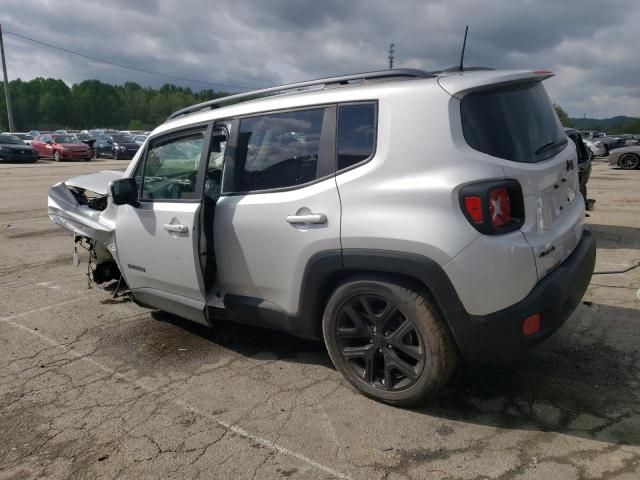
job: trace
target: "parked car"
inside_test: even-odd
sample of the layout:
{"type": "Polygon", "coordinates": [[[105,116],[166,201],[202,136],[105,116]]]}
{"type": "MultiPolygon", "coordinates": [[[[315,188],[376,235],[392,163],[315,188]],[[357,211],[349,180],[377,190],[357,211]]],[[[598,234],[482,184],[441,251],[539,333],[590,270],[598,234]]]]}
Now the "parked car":
{"type": "Polygon", "coordinates": [[[93,147],[96,140],[89,134],[87,133],[81,132],[74,135],[83,143],[84,143],[89,146],[90,149],[92,154],[92,157],[95,156],[95,151],[94,147],[93,147]]]}
{"type": "Polygon", "coordinates": [[[140,146],[130,136],[123,134],[103,134],[98,136],[94,145],[97,157],[107,156],[116,159],[132,159],[140,146]]]}
{"type": "Polygon", "coordinates": [[[583,142],[588,149],[591,153],[592,157],[600,156],[604,156],[608,155],[608,150],[606,146],[601,142],[596,139],[592,140],[588,140],[583,138],[583,142]]]}
{"type": "Polygon", "coordinates": [[[147,137],[147,135],[144,135],[140,134],[142,135],[137,135],[133,137],[133,141],[139,146],[141,146],[145,141],[147,137]]]}
{"type": "Polygon", "coordinates": [[[607,156],[611,150],[625,146],[625,141],[622,139],[617,137],[609,136],[604,132],[580,132],[583,140],[587,140],[592,143],[594,147],[592,150],[594,152],[594,156],[607,156]],[[605,153],[595,153],[601,149],[605,153]]]}
{"type": "Polygon", "coordinates": [[[81,159],[85,161],[91,160],[92,156],[92,152],[88,145],[81,142],[75,135],[67,134],[42,134],[38,136],[32,141],[32,145],[40,157],[49,158],[53,158],[57,161],[75,159],[81,159]]]}
{"type": "Polygon", "coordinates": [[[582,195],[586,206],[588,205],[587,190],[587,185],[592,169],[592,155],[584,143],[579,131],[572,128],[565,128],[565,133],[573,142],[576,148],[578,165],[579,183],[580,192],[582,195]]]}
{"type": "Polygon", "coordinates": [[[15,137],[23,141],[26,145],[31,145],[31,141],[33,140],[33,136],[28,133],[20,132],[2,132],[2,135],[10,135],[15,137]]]}
{"type": "Polygon", "coordinates": [[[613,150],[609,155],[609,166],[617,166],[623,169],[631,170],[640,168],[640,145],[633,145],[613,150]]]}
{"type": "Polygon", "coordinates": [[[95,281],[120,280],[139,304],[163,310],[209,326],[223,319],[284,330],[302,337],[324,340],[335,367],[363,394],[393,405],[414,405],[438,395],[462,359],[474,365],[506,361],[547,338],[560,327],[578,305],[590,281],[595,261],[595,239],[584,226],[584,205],[579,190],[576,148],[565,135],[541,81],[553,75],[546,71],[468,71],[442,75],[415,70],[390,70],[300,83],[220,98],[175,112],[152,135],[124,172],[103,172],[61,182],[49,189],[48,212],[52,221],[73,231],[95,253],[93,269],[95,281]]]}
{"type": "Polygon", "coordinates": [[[38,161],[38,153],[30,146],[14,135],[0,134],[0,162],[29,162],[33,163],[38,161]]]}

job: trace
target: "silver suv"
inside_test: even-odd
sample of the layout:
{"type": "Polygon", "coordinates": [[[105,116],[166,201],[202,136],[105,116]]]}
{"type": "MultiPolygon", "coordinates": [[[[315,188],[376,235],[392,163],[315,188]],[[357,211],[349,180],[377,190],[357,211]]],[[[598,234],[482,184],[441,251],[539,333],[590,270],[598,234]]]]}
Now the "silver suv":
{"type": "Polygon", "coordinates": [[[118,280],[140,305],[160,309],[212,327],[222,319],[282,330],[301,337],[323,340],[337,369],[363,394],[390,404],[407,406],[428,400],[440,392],[459,363],[482,364],[506,361],[551,335],[575,309],[590,282],[595,260],[595,241],[583,226],[584,204],[579,193],[576,148],[565,135],[542,84],[552,72],[480,70],[430,73],[416,70],[391,70],[294,84],[213,100],[177,112],[154,130],[124,172],[104,172],[68,180],[50,188],[48,212],[52,221],[73,231],[76,241],[90,248],[92,279],[98,283],[118,280]]]}

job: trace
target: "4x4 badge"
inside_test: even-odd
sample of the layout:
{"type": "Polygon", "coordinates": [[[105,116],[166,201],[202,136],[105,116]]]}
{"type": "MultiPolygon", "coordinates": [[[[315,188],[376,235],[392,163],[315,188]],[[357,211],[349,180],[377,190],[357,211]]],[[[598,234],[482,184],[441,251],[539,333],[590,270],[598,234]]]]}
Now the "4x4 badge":
{"type": "Polygon", "coordinates": [[[574,168],[574,161],[572,160],[567,160],[566,163],[566,170],[569,171],[573,170],[574,168]]]}

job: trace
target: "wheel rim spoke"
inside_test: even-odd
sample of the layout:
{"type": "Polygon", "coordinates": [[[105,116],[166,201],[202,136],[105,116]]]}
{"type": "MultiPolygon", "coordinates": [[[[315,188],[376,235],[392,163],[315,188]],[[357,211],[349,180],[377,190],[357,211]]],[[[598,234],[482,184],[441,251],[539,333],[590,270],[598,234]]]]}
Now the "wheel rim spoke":
{"type": "Polygon", "coordinates": [[[414,381],[417,379],[417,376],[415,368],[400,358],[396,353],[392,351],[388,351],[385,355],[385,362],[388,366],[388,368],[394,368],[411,380],[414,381]]]}
{"type": "Polygon", "coordinates": [[[355,311],[351,305],[347,305],[344,309],[345,313],[351,321],[354,327],[355,332],[362,336],[367,336],[370,334],[369,329],[365,323],[365,321],[358,312],[355,311]]]}
{"type": "Polygon", "coordinates": [[[414,331],[414,326],[409,320],[405,320],[400,326],[391,333],[389,337],[390,341],[394,346],[399,347],[402,343],[402,339],[406,336],[411,332],[414,331]]]}
{"type": "Polygon", "coordinates": [[[335,330],[340,352],[347,365],[363,381],[370,386],[380,390],[397,391],[409,388],[417,381],[424,366],[426,355],[422,338],[416,326],[390,299],[375,294],[361,294],[353,297],[346,302],[339,313],[335,330]]]}

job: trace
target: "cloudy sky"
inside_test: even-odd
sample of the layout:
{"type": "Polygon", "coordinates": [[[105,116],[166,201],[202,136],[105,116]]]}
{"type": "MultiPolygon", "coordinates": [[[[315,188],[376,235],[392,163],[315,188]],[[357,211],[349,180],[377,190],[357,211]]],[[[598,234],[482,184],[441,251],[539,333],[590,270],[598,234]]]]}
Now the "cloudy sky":
{"type": "Polygon", "coordinates": [[[387,52],[390,42],[396,43],[396,66],[429,69],[447,67],[457,63],[465,23],[471,25],[465,63],[499,68],[552,69],[557,75],[545,83],[551,95],[571,116],[606,117],[621,114],[640,117],[640,52],[637,39],[640,32],[640,2],[636,0],[452,0],[435,1],[407,0],[240,0],[224,1],[188,0],[1,0],[0,21],[4,30],[141,69],[203,81],[211,84],[174,80],[114,67],[38,45],[5,33],[5,47],[10,79],[29,79],[39,76],[61,78],[70,84],[93,77],[113,84],[131,80],[144,85],[158,86],[167,81],[191,87],[234,91],[332,75],[387,68],[387,52]]]}

